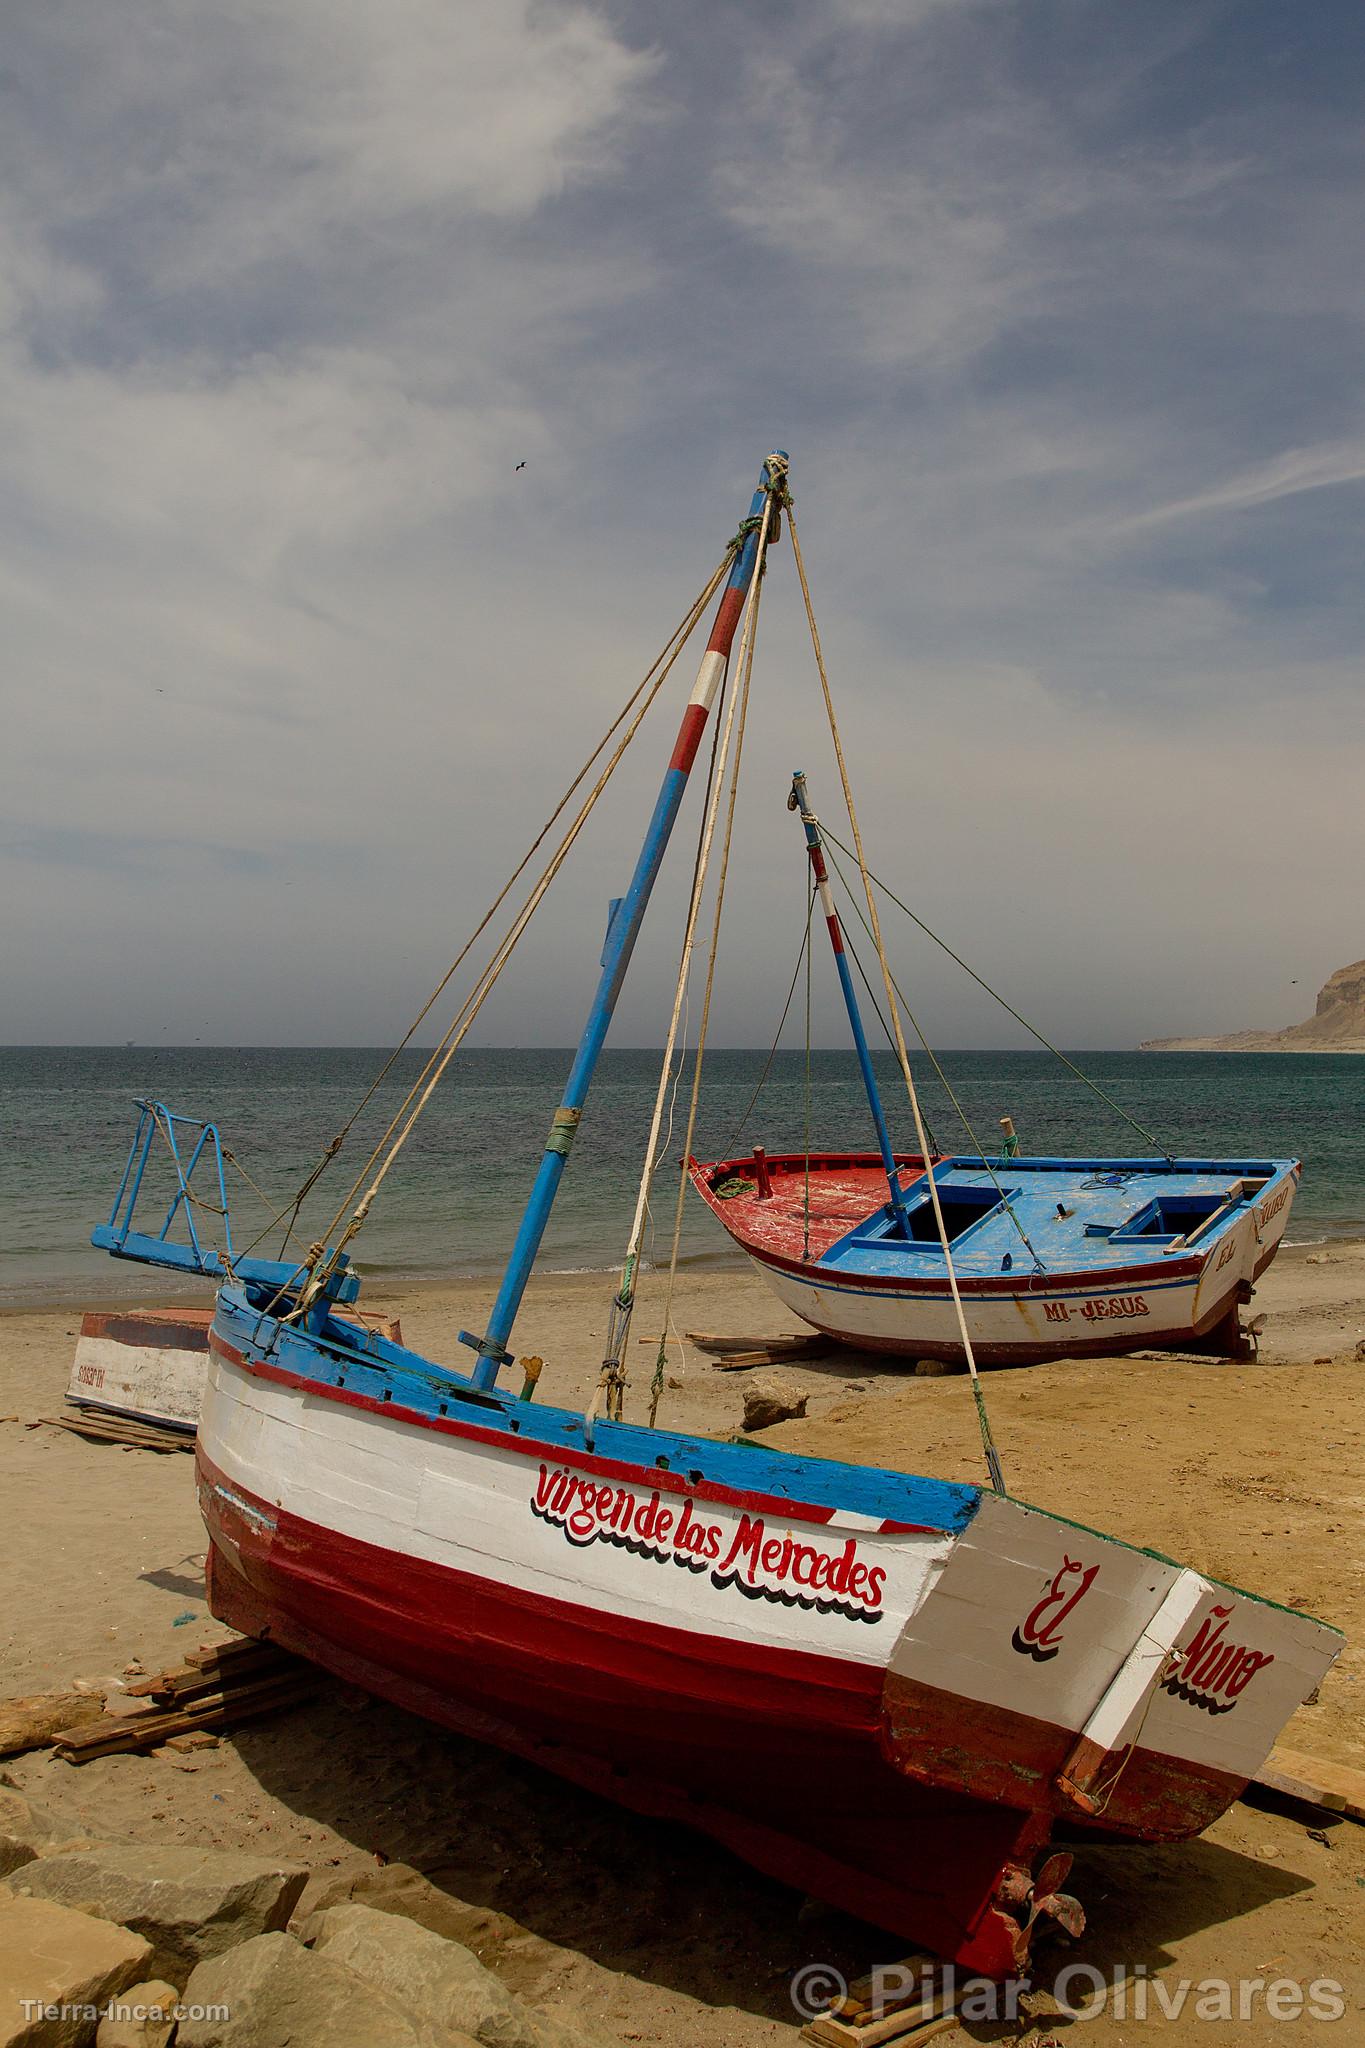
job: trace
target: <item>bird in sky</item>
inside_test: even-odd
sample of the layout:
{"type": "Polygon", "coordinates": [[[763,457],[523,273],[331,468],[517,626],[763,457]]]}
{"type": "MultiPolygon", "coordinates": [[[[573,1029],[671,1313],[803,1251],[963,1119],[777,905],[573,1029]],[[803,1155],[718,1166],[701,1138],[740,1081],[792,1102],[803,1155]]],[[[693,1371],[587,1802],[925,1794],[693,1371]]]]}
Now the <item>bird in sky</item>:
{"type": "Polygon", "coordinates": [[[518,472],[526,467],[526,463],[523,459],[515,466],[514,473],[518,472]]]}

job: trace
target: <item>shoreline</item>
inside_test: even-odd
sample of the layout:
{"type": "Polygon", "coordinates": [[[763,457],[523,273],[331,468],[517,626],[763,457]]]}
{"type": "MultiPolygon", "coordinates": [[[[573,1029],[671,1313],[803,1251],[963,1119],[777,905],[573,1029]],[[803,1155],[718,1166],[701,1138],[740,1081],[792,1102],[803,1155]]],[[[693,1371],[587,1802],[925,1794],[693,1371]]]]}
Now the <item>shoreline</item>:
{"type": "MultiPolygon", "coordinates": [[[[130,1280],[126,1287],[106,1292],[94,1288],[82,1291],[76,1283],[53,1283],[53,1291],[36,1291],[24,1297],[0,1301],[0,1323],[14,1317],[110,1312],[138,1307],[207,1304],[213,1291],[211,1282],[190,1277],[178,1278],[163,1269],[147,1267],[145,1287],[130,1280]]],[[[472,1293],[495,1287],[504,1269],[499,1262],[476,1271],[445,1269],[414,1273],[401,1268],[361,1267],[362,1301],[389,1301],[407,1294],[426,1296],[450,1290],[472,1293]]],[[[1279,1267],[1318,1253],[1346,1252],[1365,1248],[1365,1225],[1357,1224],[1347,1232],[1284,1240],[1273,1264],[1279,1267]]],[[[723,1251],[681,1259],[678,1268],[678,1288],[694,1281],[752,1276],[751,1262],[743,1253],[723,1251]]],[[[529,1284],[528,1296],[550,1285],[606,1282],[621,1271],[618,1260],[601,1266],[538,1267],[529,1284]]],[[[641,1285],[663,1279],[668,1268],[644,1263],[640,1267],[641,1285]]],[[[794,1320],[773,1296],[773,1316],[782,1321],[794,1320]]]]}

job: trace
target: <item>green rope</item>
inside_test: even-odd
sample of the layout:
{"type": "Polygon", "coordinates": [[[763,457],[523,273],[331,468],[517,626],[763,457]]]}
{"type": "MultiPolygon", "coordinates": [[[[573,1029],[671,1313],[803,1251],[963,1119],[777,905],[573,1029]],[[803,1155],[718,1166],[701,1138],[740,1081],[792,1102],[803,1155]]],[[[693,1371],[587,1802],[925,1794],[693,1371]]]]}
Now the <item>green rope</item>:
{"type": "MultiPolygon", "coordinates": [[[[1102,1101],[1159,1151],[1168,1162],[1174,1159],[1175,1154],[1073,1062],[964,960],[878,877],[869,868],[865,871],[877,888],[1018,1022],[1102,1101]]],[[[837,839],[822,820],[822,833],[826,840],[837,846],[849,859],[857,859],[856,854],[837,839]]]]}

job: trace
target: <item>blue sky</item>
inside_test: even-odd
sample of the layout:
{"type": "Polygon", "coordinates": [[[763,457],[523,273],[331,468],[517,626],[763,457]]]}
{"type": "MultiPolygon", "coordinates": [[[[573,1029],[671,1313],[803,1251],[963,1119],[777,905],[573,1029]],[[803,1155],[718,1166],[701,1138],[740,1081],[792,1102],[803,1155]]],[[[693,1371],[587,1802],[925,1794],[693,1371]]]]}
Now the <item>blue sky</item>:
{"type": "MultiPolygon", "coordinates": [[[[234,6],[46,3],[10,23],[0,80],[0,615],[5,621],[0,1040],[385,1042],[407,1019],[720,552],[769,445],[790,448],[801,529],[876,866],[1050,1032],[1077,1046],[1291,1021],[1332,967],[1360,956],[1364,281],[1360,9],[1200,0],[816,0],[527,6],[520,0],[238,0],[234,6]]],[[[787,549],[766,591],[746,789],[714,1028],[721,1042],[767,1042],[795,954],[804,881],[783,787],[798,761],[832,812],[831,772],[787,549]]],[[[677,707],[656,713],[481,1036],[560,1044],[576,1034],[609,895],[620,893],[677,707]]],[[[1016,1031],[907,938],[896,956],[943,1043],[1015,1044],[1016,1031]]],[[[680,922],[681,875],[664,885],[615,1034],[625,1044],[659,1037],[680,922]]],[[[828,986],[819,1027],[840,1035],[828,986]]]]}

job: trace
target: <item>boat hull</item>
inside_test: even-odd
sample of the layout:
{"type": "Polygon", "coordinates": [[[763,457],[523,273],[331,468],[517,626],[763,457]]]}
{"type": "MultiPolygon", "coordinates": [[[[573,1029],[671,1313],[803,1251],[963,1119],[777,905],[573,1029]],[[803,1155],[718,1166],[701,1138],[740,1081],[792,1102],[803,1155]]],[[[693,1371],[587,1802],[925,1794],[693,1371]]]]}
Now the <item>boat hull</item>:
{"type": "MultiPolygon", "coordinates": [[[[965,1255],[957,1269],[959,1292],[976,1362],[988,1366],[1023,1366],[1061,1357],[1119,1354],[1152,1349],[1206,1349],[1224,1356],[1246,1350],[1238,1313],[1282,1241],[1297,1184],[1296,1169],[1271,1182],[1262,1199],[1246,1205],[1207,1246],[1107,1264],[1036,1269],[1017,1240],[1009,1256],[1010,1273],[981,1274],[965,1255]]],[[[763,1163],[771,1195],[756,1190],[732,1201],[717,1198],[716,1183],[750,1168],[746,1161],[692,1167],[697,1190],[782,1303],[808,1325],[844,1345],[881,1354],[961,1362],[964,1356],[957,1312],[946,1272],[914,1271],[895,1245],[885,1248],[877,1270],[854,1271],[837,1256],[849,1222],[885,1197],[885,1178],[872,1160],[821,1155],[811,1161],[813,1196],[807,1196],[803,1160],[784,1156],[763,1163]]],[[[923,1170],[905,1182],[912,1195],[923,1170]]]]}
{"type": "MultiPolygon", "coordinates": [[[[1195,1833],[1232,1799],[1337,1646],[1331,1630],[1233,1595],[1223,1625],[1274,1637],[1274,1677],[1224,1718],[1155,1701],[1115,1798],[1091,1818],[1057,1782],[1097,1704],[1177,1580],[1206,1595],[1209,1582],[1102,1537],[1078,1534],[1037,1511],[969,1489],[905,1480],[906,1517],[764,1494],[758,1482],[783,1466],[858,1482],[856,1470],[753,1452],[754,1490],[710,1478],[708,1465],[735,1466],[736,1450],[649,1433],[670,1454],[627,1462],[584,1447],[525,1440],[548,1414],[489,1403],[487,1424],[401,1405],[401,1384],[275,1325],[256,1348],[261,1319],[219,1310],[198,1447],[212,1611],[231,1626],[277,1640],[405,1708],[519,1753],[632,1807],[702,1828],[760,1867],[987,1975],[1017,1969],[1028,1946],[1017,1902],[1028,1899],[1029,1866],[1058,1821],[1094,1821],[1111,1834],[1153,1840],[1195,1833]],[[1063,1605],[1048,1589],[1086,1571],[1088,1645],[1071,1601],[1066,1656],[1017,1633],[1063,1605]],[[985,1651],[963,1624],[975,1615],[985,1651]]],[[[865,1475],[866,1484],[894,1488],[896,1475],[865,1475]]]]}

